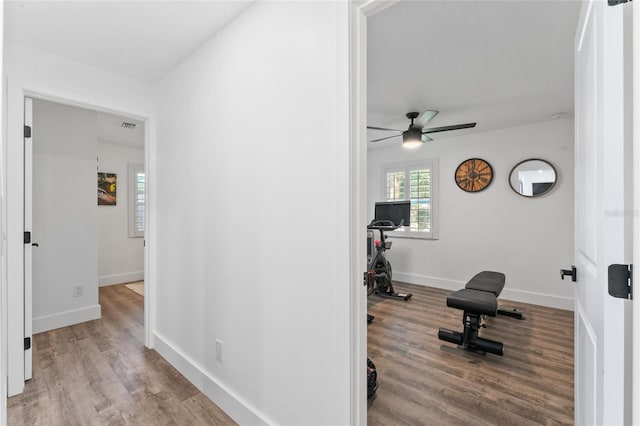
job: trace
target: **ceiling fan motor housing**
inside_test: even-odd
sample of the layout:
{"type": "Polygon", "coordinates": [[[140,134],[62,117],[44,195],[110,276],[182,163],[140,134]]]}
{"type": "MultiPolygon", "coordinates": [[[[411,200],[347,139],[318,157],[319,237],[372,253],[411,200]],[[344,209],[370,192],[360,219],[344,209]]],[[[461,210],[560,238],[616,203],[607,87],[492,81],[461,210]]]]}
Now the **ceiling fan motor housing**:
{"type": "Polygon", "coordinates": [[[420,127],[416,126],[411,126],[409,129],[403,132],[403,143],[406,143],[410,141],[415,141],[422,142],[422,130],[420,127]]]}

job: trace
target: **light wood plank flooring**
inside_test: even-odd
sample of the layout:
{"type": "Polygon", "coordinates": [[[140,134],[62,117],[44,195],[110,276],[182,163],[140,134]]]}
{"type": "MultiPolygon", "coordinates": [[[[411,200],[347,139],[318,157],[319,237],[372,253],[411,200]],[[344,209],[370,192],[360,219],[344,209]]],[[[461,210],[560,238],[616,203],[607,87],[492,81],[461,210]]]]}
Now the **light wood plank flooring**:
{"type": "MultiPolygon", "coordinates": [[[[530,424],[573,424],[573,316],[571,312],[503,301],[502,305],[515,307],[524,312],[527,319],[520,321],[506,317],[490,318],[480,335],[505,343],[505,357],[488,354],[484,357],[459,351],[454,345],[437,340],[438,327],[461,330],[461,311],[445,308],[447,291],[398,283],[397,290],[413,292],[414,296],[409,302],[369,297],[369,312],[377,317],[369,327],[369,355],[377,365],[380,386],[376,397],[369,402],[369,425],[530,424]]],[[[121,285],[99,288],[103,319],[34,335],[34,379],[26,384],[25,392],[8,400],[9,424],[94,425],[120,425],[197,424],[226,425],[235,423],[156,353],[143,347],[143,298],[121,285]]]]}
{"type": "Polygon", "coordinates": [[[398,283],[396,291],[413,293],[413,298],[406,302],[371,296],[369,300],[369,313],[376,317],[368,329],[368,354],[375,364],[379,375],[379,387],[376,397],[369,401],[368,425],[544,425],[573,424],[574,403],[573,348],[573,312],[501,300],[501,307],[513,307],[524,313],[526,319],[522,321],[502,316],[487,319],[487,328],[480,330],[480,336],[504,342],[504,357],[489,354],[483,356],[458,350],[456,345],[439,340],[437,335],[439,327],[462,331],[462,311],[446,307],[446,296],[450,291],[398,283]]]}
{"type": "Polygon", "coordinates": [[[231,425],[235,424],[228,416],[201,393],[156,352],[143,347],[143,297],[120,285],[99,288],[102,319],[34,335],[33,379],[26,384],[24,393],[8,399],[8,420],[10,425],[205,425],[231,425]]]}

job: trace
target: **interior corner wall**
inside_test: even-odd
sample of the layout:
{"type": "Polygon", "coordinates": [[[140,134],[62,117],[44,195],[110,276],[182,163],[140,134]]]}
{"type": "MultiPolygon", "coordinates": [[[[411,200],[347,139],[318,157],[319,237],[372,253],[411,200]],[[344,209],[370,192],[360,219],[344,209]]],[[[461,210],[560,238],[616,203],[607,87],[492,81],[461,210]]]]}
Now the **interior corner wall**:
{"type": "Polygon", "coordinates": [[[150,129],[149,143],[153,144],[153,100],[151,87],[143,83],[108,71],[82,64],[5,40],[3,60],[5,91],[4,104],[6,108],[3,152],[5,202],[3,206],[6,223],[6,279],[3,284],[7,297],[7,358],[7,395],[11,396],[21,392],[24,387],[24,347],[23,252],[23,180],[24,174],[23,151],[24,99],[25,93],[77,104],[100,107],[141,119],[149,117],[150,129]]]}
{"type": "Polygon", "coordinates": [[[461,289],[468,279],[481,270],[493,270],[505,273],[507,281],[501,297],[505,299],[573,310],[573,287],[571,281],[560,279],[559,270],[570,265],[573,259],[574,227],[574,159],[572,118],[549,121],[458,137],[440,138],[415,150],[405,150],[399,145],[391,148],[370,150],[368,154],[368,208],[372,219],[374,201],[385,201],[383,170],[386,164],[418,161],[422,158],[439,158],[439,240],[426,240],[394,238],[394,246],[387,254],[393,266],[395,280],[453,290],[461,289]],[[508,181],[510,171],[519,162],[528,158],[540,158],[552,162],[558,173],[558,182],[549,194],[534,198],[526,198],[514,193],[508,181]],[[455,168],[463,161],[474,156],[489,161],[494,171],[494,180],[488,188],[478,193],[467,193],[458,188],[454,179],[455,168]]]}
{"type": "Polygon", "coordinates": [[[32,236],[38,247],[33,247],[33,333],[37,333],[101,317],[98,302],[98,276],[95,181],[95,172],[97,145],[97,116],[95,112],[39,100],[34,100],[33,105],[33,219],[32,236]],[[76,288],[82,288],[82,295],[74,294],[76,288]]]}
{"type": "Polygon", "coordinates": [[[129,182],[128,163],[144,164],[144,149],[98,140],[98,167],[100,172],[113,173],[117,174],[117,202],[115,206],[98,206],[97,216],[98,230],[98,265],[99,285],[102,286],[144,280],[144,238],[131,238],[128,231],[129,211],[129,192],[131,183],[129,182]]]}
{"type": "Polygon", "coordinates": [[[338,425],[350,422],[350,353],[349,296],[350,292],[349,265],[348,3],[322,2],[257,2],[167,75],[157,86],[157,143],[152,154],[158,161],[153,207],[157,214],[157,307],[158,315],[154,343],[158,351],[240,424],[338,425]],[[216,359],[216,345],[220,346],[221,360],[216,359]]]}

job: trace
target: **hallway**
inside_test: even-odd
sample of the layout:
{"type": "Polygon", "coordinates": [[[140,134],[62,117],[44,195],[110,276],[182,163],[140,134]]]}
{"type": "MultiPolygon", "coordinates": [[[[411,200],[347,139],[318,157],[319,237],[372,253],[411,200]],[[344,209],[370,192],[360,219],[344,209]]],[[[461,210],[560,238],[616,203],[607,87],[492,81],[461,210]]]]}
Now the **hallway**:
{"type": "Polygon", "coordinates": [[[235,423],[156,352],[144,347],[143,297],[120,285],[99,288],[99,302],[102,308],[102,319],[34,335],[33,379],[26,383],[24,393],[8,399],[8,421],[10,425],[52,424],[59,425],[97,425],[202,424],[231,425],[235,423]]]}

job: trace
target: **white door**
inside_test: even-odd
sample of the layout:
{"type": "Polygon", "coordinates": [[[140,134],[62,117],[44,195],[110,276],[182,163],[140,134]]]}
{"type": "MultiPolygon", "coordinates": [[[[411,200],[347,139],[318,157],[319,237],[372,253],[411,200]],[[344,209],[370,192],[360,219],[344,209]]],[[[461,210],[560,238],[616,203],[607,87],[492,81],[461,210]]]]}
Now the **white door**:
{"type": "Polygon", "coordinates": [[[624,106],[632,92],[631,87],[624,85],[631,76],[629,68],[625,68],[624,53],[625,31],[630,31],[623,18],[625,5],[608,6],[606,0],[589,0],[584,2],[576,34],[575,74],[575,262],[578,277],[575,283],[575,423],[579,425],[630,424],[631,408],[631,357],[630,353],[631,331],[631,302],[608,296],[607,266],[614,263],[630,263],[632,218],[630,214],[632,173],[631,163],[627,161],[632,141],[628,132],[630,109],[624,106]]]}
{"type": "Polygon", "coordinates": [[[24,120],[25,126],[24,149],[24,230],[25,234],[24,255],[24,334],[25,342],[24,365],[24,379],[28,380],[32,378],[32,279],[32,252],[33,248],[32,221],[33,165],[33,150],[31,132],[33,127],[32,116],[32,99],[25,97],[24,104],[24,120]]]}

